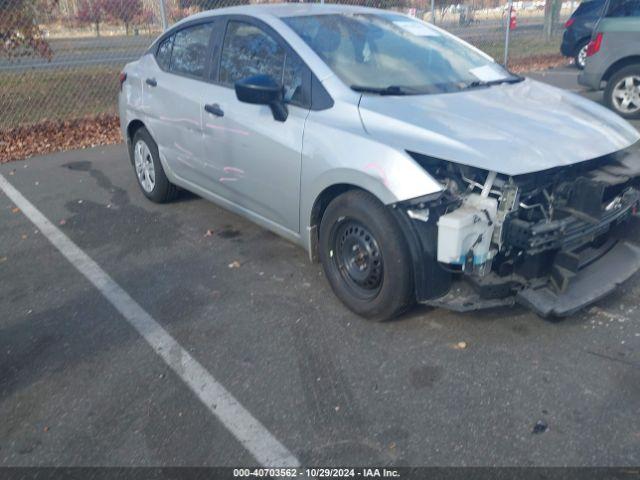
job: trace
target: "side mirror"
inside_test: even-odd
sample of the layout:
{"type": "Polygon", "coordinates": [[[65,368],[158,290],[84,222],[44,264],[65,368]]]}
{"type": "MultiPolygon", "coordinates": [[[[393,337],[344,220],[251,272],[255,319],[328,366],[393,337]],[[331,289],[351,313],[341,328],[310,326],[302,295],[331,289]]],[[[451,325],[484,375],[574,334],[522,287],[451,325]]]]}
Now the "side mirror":
{"type": "Polygon", "coordinates": [[[270,75],[256,75],[241,80],[235,83],[235,89],[237,98],[242,102],[253,104],[269,105],[275,120],[283,122],[288,118],[288,110],[285,104],[283,94],[283,87],[276,82],[270,75]]]}

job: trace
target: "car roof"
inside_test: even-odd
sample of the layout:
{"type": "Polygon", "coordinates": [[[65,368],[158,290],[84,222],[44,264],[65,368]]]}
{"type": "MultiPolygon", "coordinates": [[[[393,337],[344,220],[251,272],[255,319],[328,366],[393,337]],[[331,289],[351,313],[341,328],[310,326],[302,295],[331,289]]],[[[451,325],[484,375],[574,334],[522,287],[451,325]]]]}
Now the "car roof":
{"type": "Polygon", "coordinates": [[[243,5],[210,10],[198,13],[190,16],[176,23],[176,25],[189,21],[222,15],[242,14],[246,15],[263,16],[271,16],[279,18],[286,17],[311,15],[334,14],[357,13],[373,13],[390,12],[374,8],[347,5],[327,4],[295,3],[280,3],[278,4],[259,4],[243,5]]]}

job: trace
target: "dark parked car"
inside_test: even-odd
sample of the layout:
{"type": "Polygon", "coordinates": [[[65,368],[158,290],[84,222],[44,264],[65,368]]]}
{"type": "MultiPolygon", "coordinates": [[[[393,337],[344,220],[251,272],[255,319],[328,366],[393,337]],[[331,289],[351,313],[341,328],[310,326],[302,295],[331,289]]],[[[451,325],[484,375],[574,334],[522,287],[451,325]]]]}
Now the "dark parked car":
{"type": "Polygon", "coordinates": [[[576,66],[581,69],[585,67],[587,46],[591,38],[593,30],[604,9],[605,0],[583,0],[565,24],[565,29],[561,46],[561,53],[566,56],[574,58],[576,66]]]}

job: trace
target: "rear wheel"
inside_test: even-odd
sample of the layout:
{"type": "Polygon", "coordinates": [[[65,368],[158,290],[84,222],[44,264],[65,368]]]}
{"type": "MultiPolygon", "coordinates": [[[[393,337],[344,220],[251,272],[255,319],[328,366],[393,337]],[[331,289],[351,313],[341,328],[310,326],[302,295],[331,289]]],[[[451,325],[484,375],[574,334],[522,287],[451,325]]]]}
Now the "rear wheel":
{"type": "Polygon", "coordinates": [[[587,49],[589,41],[587,40],[581,43],[574,56],[574,63],[577,68],[581,70],[585,68],[587,56],[587,49]]]}
{"type": "Polygon", "coordinates": [[[636,119],[640,118],[640,65],[632,65],[621,69],[608,79],[604,95],[604,100],[607,106],[624,118],[629,119],[636,119]]]}
{"type": "Polygon", "coordinates": [[[413,271],[406,241],[395,220],[385,206],[370,194],[359,190],[353,190],[339,196],[329,204],[323,216],[320,227],[320,258],[327,278],[335,294],[352,311],[370,320],[381,321],[390,319],[411,307],[415,301],[413,286],[413,271]]]}
{"type": "Polygon", "coordinates": [[[164,203],[172,200],[178,195],[178,188],[169,182],[159,159],[158,147],[146,128],[142,127],[136,131],[133,138],[131,155],[134,169],[138,183],[144,195],[149,199],[158,203],[164,203]]]}

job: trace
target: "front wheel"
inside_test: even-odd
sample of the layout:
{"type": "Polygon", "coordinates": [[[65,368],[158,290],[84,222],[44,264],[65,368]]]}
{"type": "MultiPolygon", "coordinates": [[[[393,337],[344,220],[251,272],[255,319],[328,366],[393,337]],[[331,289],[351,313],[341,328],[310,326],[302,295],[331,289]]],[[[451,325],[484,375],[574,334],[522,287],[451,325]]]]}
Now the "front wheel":
{"type": "Polygon", "coordinates": [[[604,100],[607,106],[624,118],[629,119],[636,119],[640,118],[640,65],[632,65],[621,69],[612,76],[608,80],[604,94],[604,100]]]}
{"type": "Polygon", "coordinates": [[[339,196],[329,204],[322,218],[320,227],[319,252],[325,274],[335,294],[352,311],[370,320],[381,321],[390,319],[409,309],[415,301],[412,266],[408,246],[399,226],[386,207],[370,194],[359,190],[353,190],[339,196]]]}

